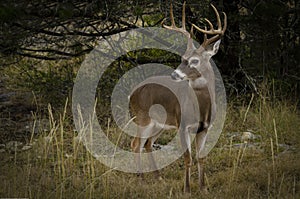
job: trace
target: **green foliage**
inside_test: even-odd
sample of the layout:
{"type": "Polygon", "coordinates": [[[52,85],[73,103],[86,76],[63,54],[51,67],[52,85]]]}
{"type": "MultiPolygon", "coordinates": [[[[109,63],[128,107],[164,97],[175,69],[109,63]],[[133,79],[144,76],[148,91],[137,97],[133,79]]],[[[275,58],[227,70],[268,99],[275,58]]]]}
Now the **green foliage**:
{"type": "Polygon", "coordinates": [[[149,27],[156,25],[159,21],[159,20],[163,19],[164,16],[160,13],[156,14],[150,15],[146,15],[143,17],[148,26],[151,26],[149,27]]]}
{"type": "Polygon", "coordinates": [[[81,61],[80,59],[74,59],[70,61],[59,61],[55,62],[51,61],[44,61],[28,60],[24,60],[16,63],[12,66],[1,69],[5,77],[6,75],[6,84],[7,88],[12,89],[17,91],[22,90],[26,90],[33,91],[40,101],[46,104],[50,103],[56,106],[63,106],[66,97],[70,97],[74,79],[76,74],[76,68],[78,68],[81,61]]]}
{"type": "Polygon", "coordinates": [[[0,7],[0,23],[10,22],[9,21],[18,19],[20,17],[24,16],[24,9],[23,11],[22,7],[16,7],[10,2],[0,7]]]}

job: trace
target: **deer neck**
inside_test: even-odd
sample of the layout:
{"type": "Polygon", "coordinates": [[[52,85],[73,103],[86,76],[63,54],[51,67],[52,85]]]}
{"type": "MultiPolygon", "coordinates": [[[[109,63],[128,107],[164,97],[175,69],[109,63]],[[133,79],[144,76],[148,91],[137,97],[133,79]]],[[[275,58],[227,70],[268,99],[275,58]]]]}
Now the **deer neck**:
{"type": "Polygon", "coordinates": [[[199,101],[203,100],[203,98],[209,98],[209,101],[214,102],[215,102],[215,76],[212,68],[210,64],[209,66],[204,69],[205,70],[200,71],[202,75],[199,77],[195,79],[190,79],[189,81],[189,85],[194,91],[199,101]]]}
{"type": "Polygon", "coordinates": [[[194,90],[199,90],[199,91],[204,89],[207,88],[208,81],[207,80],[207,79],[202,76],[200,77],[196,78],[198,79],[189,80],[189,86],[194,90]]]}
{"type": "MultiPolygon", "coordinates": [[[[189,86],[195,90],[202,90],[207,88],[209,89],[214,89],[215,85],[215,78],[213,70],[211,65],[209,64],[208,64],[204,67],[199,68],[201,69],[197,69],[200,73],[202,75],[194,79],[189,79],[189,86]]],[[[211,90],[213,91],[215,90],[211,90]]]]}

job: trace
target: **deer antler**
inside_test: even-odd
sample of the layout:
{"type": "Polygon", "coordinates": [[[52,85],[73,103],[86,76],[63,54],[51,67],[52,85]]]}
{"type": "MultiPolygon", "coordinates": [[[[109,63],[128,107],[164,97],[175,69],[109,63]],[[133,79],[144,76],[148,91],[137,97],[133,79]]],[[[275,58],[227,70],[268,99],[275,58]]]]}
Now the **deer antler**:
{"type": "Polygon", "coordinates": [[[177,27],[175,24],[175,22],[173,12],[173,7],[171,3],[170,8],[170,14],[171,22],[171,26],[164,25],[164,20],[162,23],[163,27],[167,29],[172,30],[183,33],[183,34],[189,38],[191,38],[191,34],[186,30],[185,21],[185,10],[186,2],[184,2],[182,12],[182,28],[177,27]]]}
{"type": "Polygon", "coordinates": [[[207,30],[205,26],[205,29],[203,29],[200,28],[194,24],[191,25],[196,28],[199,31],[203,33],[204,33],[204,40],[202,44],[200,45],[204,47],[204,48],[206,47],[210,44],[221,38],[224,34],[225,31],[227,27],[227,17],[225,12],[222,12],[224,16],[224,24],[223,29],[221,23],[220,16],[216,8],[215,8],[212,3],[211,6],[216,14],[217,20],[218,29],[214,29],[214,28],[211,22],[206,18],[205,17],[205,21],[209,24],[210,28],[210,30],[207,30]],[[216,35],[208,39],[207,36],[207,34],[212,35],[216,35]]]}

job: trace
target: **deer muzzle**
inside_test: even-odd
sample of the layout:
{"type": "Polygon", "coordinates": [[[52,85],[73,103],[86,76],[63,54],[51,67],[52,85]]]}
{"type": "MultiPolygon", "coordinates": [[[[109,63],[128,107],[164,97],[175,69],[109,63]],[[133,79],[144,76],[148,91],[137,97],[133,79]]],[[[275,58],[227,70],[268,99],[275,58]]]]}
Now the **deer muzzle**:
{"type": "Polygon", "coordinates": [[[174,80],[184,80],[185,76],[186,78],[186,74],[184,74],[181,70],[177,69],[175,71],[171,73],[171,78],[174,80]]]}

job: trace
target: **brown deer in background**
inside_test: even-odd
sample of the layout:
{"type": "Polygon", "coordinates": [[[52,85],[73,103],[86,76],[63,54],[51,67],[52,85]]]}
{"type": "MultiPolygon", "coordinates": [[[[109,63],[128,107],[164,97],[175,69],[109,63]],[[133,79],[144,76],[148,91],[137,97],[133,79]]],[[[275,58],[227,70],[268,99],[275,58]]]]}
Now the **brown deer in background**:
{"type": "MultiPolygon", "coordinates": [[[[136,154],[136,158],[137,168],[139,168],[140,160],[140,154],[143,148],[148,152],[152,152],[152,145],[159,136],[163,129],[179,129],[181,145],[185,150],[184,154],[185,170],[185,179],[184,192],[190,192],[190,172],[192,164],[190,133],[193,128],[196,135],[196,157],[198,169],[199,185],[201,190],[205,189],[204,178],[204,159],[200,155],[205,143],[208,129],[212,124],[214,120],[216,111],[215,92],[215,77],[212,66],[210,62],[211,57],[217,53],[221,39],[227,27],[227,17],[223,11],[224,19],[224,26],[222,26],[219,14],[215,7],[211,5],[216,15],[218,28],[216,30],[208,19],[205,19],[210,26],[209,30],[200,28],[192,23],[191,33],[193,27],[204,34],[204,40],[200,47],[196,48],[193,43],[192,34],[186,30],[185,23],[185,4],[184,2],[182,13],[182,28],[176,27],[171,4],[170,10],[171,26],[162,25],[164,28],[182,33],[188,38],[187,48],[182,58],[182,62],[174,72],[169,76],[162,76],[152,77],[147,79],[135,88],[130,96],[130,109],[135,118],[135,122],[138,126],[137,136],[132,140],[131,145],[132,149],[136,154]],[[188,117],[190,109],[186,105],[192,102],[187,92],[182,92],[183,87],[180,82],[187,82],[189,87],[194,93],[199,110],[198,122],[188,117]],[[161,105],[165,110],[166,114],[166,119],[163,124],[150,117],[149,112],[150,108],[157,104],[161,105]],[[178,93],[184,93],[176,96],[173,91],[162,85],[154,82],[162,82],[178,89],[178,93]],[[187,117],[182,120],[182,116],[187,117]],[[208,35],[213,35],[208,38],[208,35]]],[[[154,157],[150,154],[149,159],[152,167],[156,168],[154,157]]]]}

